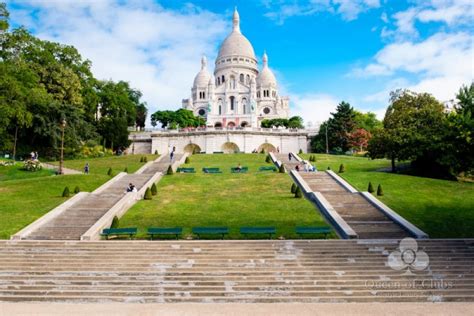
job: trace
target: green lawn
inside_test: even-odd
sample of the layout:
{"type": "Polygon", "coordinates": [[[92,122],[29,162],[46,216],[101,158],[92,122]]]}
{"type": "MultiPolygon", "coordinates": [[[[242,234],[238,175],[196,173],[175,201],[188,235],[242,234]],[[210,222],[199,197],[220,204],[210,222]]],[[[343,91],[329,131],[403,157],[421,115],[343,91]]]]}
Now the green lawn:
{"type": "Polygon", "coordinates": [[[258,236],[241,237],[238,229],[243,226],[275,226],[277,230],[277,237],[282,236],[286,238],[298,238],[294,233],[295,226],[327,226],[313,205],[305,199],[295,199],[289,191],[292,182],[288,174],[258,172],[258,168],[265,165],[265,155],[255,154],[245,154],[223,155],[214,155],[194,155],[190,157],[192,163],[184,166],[196,168],[197,174],[175,174],[171,176],[164,176],[158,185],[158,195],[151,201],[140,201],[128,211],[120,221],[120,227],[127,227],[134,226],[139,228],[140,237],[145,237],[144,233],[148,227],[169,227],[180,226],[184,228],[183,237],[189,236],[192,227],[201,226],[227,226],[230,230],[229,239],[251,238],[258,238],[258,236]],[[234,167],[239,163],[250,168],[248,174],[230,174],[230,168],[234,167]],[[200,170],[204,167],[220,167],[223,174],[203,174],[200,170]]]}
{"type": "Polygon", "coordinates": [[[23,163],[18,162],[13,166],[0,166],[0,181],[17,180],[21,179],[34,178],[49,176],[56,174],[53,170],[45,169],[45,168],[41,170],[36,172],[32,172],[26,171],[22,169],[23,163]]]}
{"type": "MultiPolygon", "coordinates": [[[[109,166],[118,172],[123,171],[126,166],[130,172],[134,172],[145,163],[139,163],[140,156],[129,156],[97,158],[88,160],[91,166],[91,175],[79,175],[47,176],[51,174],[49,170],[43,170],[39,172],[27,172],[19,170],[15,170],[16,167],[0,167],[0,189],[0,239],[7,239],[12,235],[66,200],[61,195],[65,186],[69,186],[71,191],[78,185],[82,191],[92,191],[110,179],[106,174],[109,166]]],[[[81,169],[86,160],[71,160],[66,162],[66,166],[73,168],[77,166],[81,169]]],[[[153,155],[148,155],[149,160],[157,157],[153,155]]]]}
{"type": "MultiPolygon", "coordinates": [[[[377,197],[398,213],[434,238],[474,238],[474,183],[459,182],[419,177],[378,171],[380,168],[390,168],[390,161],[382,159],[378,160],[346,156],[322,155],[318,154],[316,164],[319,170],[325,170],[329,166],[337,172],[341,163],[345,165],[346,172],[339,174],[360,191],[367,191],[369,181],[371,181],[375,189],[381,183],[385,196],[377,197]]],[[[310,155],[301,155],[307,159],[310,155]]]]}

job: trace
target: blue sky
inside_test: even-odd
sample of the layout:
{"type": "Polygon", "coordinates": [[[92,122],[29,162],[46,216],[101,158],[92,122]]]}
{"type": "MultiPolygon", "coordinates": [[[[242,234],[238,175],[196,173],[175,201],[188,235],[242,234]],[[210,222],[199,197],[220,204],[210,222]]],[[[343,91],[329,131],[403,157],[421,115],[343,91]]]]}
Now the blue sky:
{"type": "Polygon", "coordinates": [[[389,92],[397,88],[407,88],[420,92],[430,92],[441,101],[452,100],[460,85],[473,81],[473,25],[473,6],[466,0],[391,1],[387,0],[320,0],[294,1],[278,0],[232,1],[130,0],[83,0],[77,1],[55,0],[7,1],[13,26],[23,25],[39,37],[77,46],[83,56],[93,61],[93,71],[98,78],[129,81],[133,86],[141,90],[152,112],[158,109],[176,109],[189,94],[193,79],[200,67],[200,58],[204,53],[208,57],[211,70],[219,45],[230,31],[232,11],[236,5],[240,14],[242,32],[251,42],[259,58],[267,50],[270,68],[276,73],[282,95],[289,95],[293,114],[303,116],[306,122],[319,122],[326,119],[339,101],[346,100],[359,110],[376,112],[382,118],[388,102],[389,92]]]}

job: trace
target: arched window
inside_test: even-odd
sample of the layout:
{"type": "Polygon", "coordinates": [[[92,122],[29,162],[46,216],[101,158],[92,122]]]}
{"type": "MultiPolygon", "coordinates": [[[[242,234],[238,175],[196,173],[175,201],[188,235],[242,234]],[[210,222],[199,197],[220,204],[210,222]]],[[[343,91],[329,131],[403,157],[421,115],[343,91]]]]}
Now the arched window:
{"type": "Polygon", "coordinates": [[[246,113],[247,111],[247,102],[246,98],[243,98],[242,101],[242,113],[244,114],[248,114],[246,113]]]}
{"type": "Polygon", "coordinates": [[[225,78],[223,74],[222,76],[221,81],[223,84],[225,82],[225,78]]]}
{"type": "Polygon", "coordinates": [[[257,97],[260,98],[260,91],[257,92],[257,97]]]}
{"type": "Polygon", "coordinates": [[[205,92],[202,92],[203,96],[203,99],[205,99],[205,92]]]}
{"type": "Polygon", "coordinates": [[[232,75],[230,78],[230,82],[229,86],[230,88],[235,89],[236,84],[235,83],[236,80],[234,76],[232,75]]]}
{"type": "Polygon", "coordinates": [[[221,79],[220,81],[220,77],[218,77],[217,80],[217,85],[220,85],[221,79]]]}
{"type": "Polygon", "coordinates": [[[233,111],[234,109],[235,98],[236,97],[232,96],[230,98],[230,110],[233,111]]]}
{"type": "Polygon", "coordinates": [[[244,83],[244,74],[240,74],[240,82],[243,83],[244,83]]]}
{"type": "Polygon", "coordinates": [[[250,84],[250,77],[248,74],[246,77],[246,83],[249,84],[250,84]]]}
{"type": "Polygon", "coordinates": [[[219,114],[220,116],[222,113],[222,107],[220,104],[218,108],[219,114]]]}

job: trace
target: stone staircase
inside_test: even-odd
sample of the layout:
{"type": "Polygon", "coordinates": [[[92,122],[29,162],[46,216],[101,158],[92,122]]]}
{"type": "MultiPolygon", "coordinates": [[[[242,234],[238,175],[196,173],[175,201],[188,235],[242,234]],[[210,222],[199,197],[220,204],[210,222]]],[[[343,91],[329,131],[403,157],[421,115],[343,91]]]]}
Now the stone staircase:
{"type": "Polygon", "coordinates": [[[295,170],[296,165],[301,165],[301,163],[293,156],[290,162],[288,155],[289,154],[283,154],[277,153],[279,154],[274,154],[277,160],[281,161],[284,165],[287,172],[290,172],[291,170],[295,170]]]}
{"type": "MultiPolygon", "coordinates": [[[[79,200],[57,216],[43,224],[38,229],[34,230],[23,239],[38,240],[78,240],[85,233],[117,203],[125,196],[127,187],[129,183],[133,183],[139,191],[155,173],[160,172],[165,173],[169,165],[169,161],[165,158],[151,164],[139,174],[128,174],[113,182],[104,190],[94,194],[94,192],[79,200]],[[168,162],[161,162],[165,160],[168,162]]],[[[181,160],[182,154],[177,154],[175,161],[181,160]]]]}
{"type": "Polygon", "coordinates": [[[423,271],[395,271],[387,265],[388,256],[399,247],[397,240],[323,240],[211,241],[100,241],[95,242],[39,241],[0,241],[0,302],[33,302],[37,301],[58,302],[103,303],[112,302],[159,303],[167,302],[226,303],[280,303],[375,302],[474,302],[474,240],[418,240],[418,251],[425,251],[429,258],[429,266],[423,271]]]}

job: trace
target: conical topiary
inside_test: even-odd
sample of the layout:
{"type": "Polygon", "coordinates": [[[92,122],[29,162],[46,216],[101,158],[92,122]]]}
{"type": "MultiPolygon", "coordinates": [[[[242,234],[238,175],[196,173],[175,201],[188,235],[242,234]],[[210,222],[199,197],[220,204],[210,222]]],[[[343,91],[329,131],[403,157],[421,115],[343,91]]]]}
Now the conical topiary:
{"type": "Polygon", "coordinates": [[[143,163],[143,157],[144,156],[140,157],[140,163],[143,163]]]}
{"type": "Polygon", "coordinates": [[[70,191],[68,187],[66,186],[63,191],[62,196],[63,197],[69,197],[70,195],[70,191]]]}
{"type": "Polygon", "coordinates": [[[152,194],[150,188],[147,188],[145,192],[144,199],[147,200],[151,200],[152,198],[152,194]]]}
{"type": "Polygon", "coordinates": [[[293,195],[296,191],[297,186],[296,185],[295,183],[292,183],[291,188],[291,192],[293,195]]]}
{"type": "Polygon", "coordinates": [[[114,216],[113,220],[111,224],[110,228],[118,228],[119,226],[119,220],[117,216],[114,216]]]}
{"type": "Polygon", "coordinates": [[[377,190],[377,194],[378,196],[382,196],[384,195],[383,190],[381,184],[379,184],[377,190]]]}
{"type": "Polygon", "coordinates": [[[270,155],[267,155],[265,161],[267,163],[271,163],[271,159],[270,155]]]}
{"type": "Polygon", "coordinates": [[[303,195],[301,190],[299,186],[296,188],[295,194],[295,198],[302,198],[303,195]]]}
{"type": "Polygon", "coordinates": [[[373,193],[375,191],[371,182],[369,182],[368,187],[368,191],[369,193],[373,193]]]}
{"type": "Polygon", "coordinates": [[[285,173],[285,169],[284,164],[281,164],[279,168],[279,173],[285,173]]]}
{"type": "Polygon", "coordinates": [[[172,175],[174,172],[172,166],[170,165],[167,170],[167,175],[172,175]]]}
{"type": "Polygon", "coordinates": [[[128,173],[128,167],[125,167],[124,172],[127,173],[128,173]]]}
{"type": "Polygon", "coordinates": [[[153,183],[151,187],[151,191],[152,195],[157,195],[157,187],[155,183],[153,183]]]}
{"type": "Polygon", "coordinates": [[[317,156],[313,155],[313,160],[311,161],[316,162],[316,157],[317,156]]]}
{"type": "Polygon", "coordinates": [[[299,149],[299,154],[303,154],[303,150],[301,149],[299,149]]]}
{"type": "Polygon", "coordinates": [[[190,162],[190,161],[189,157],[186,157],[185,162],[185,164],[189,164],[190,162]]]}
{"type": "Polygon", "coordinates": [[[345,172],[345,168],[344,164],[341,164],[339,168],[339,173],[341,173],[345,172]]]}
{"type": "Polygon", "coordinates": [[[107,174],[107,175],[112,176],[113,174],[112,168],[109,168],[107,174]]]}
{"type": "Polygon", "coordinates": [[[80,190],[79,186],[76,186],[74,190],[75,195],[76,194],[80,192],[80,190]]]}
{"type": "Polygon", "coordinates": [[[143,157],[143,161],[144,163],[148,162],[148,160],[146,156],[143,157]]]}
{"type": "Polygon", "coordinates": [[[155,150],[154,154],[157,155],[159,154],[158,151],[159,150],[155,150]]]}
{"type": "Polygon", "coordinates": [[[329,167],[328,165],[327,170],[331,170],[330,165],[329,167]]]}

